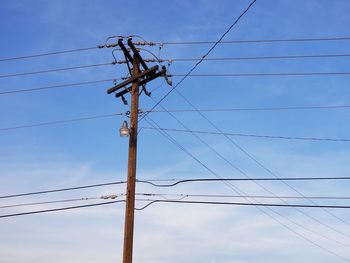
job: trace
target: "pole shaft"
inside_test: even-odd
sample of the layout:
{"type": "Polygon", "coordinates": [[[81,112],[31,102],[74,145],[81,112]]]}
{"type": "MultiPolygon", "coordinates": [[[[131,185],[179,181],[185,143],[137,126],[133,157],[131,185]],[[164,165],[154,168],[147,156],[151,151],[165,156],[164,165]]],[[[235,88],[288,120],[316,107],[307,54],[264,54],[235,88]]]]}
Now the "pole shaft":
{"type": "MultiPolygon", "coordinates": [[[[136,81],[132,83],[132,87],[130,125],[129,149],[128,160],[128,176],[127,181],[126,204],[125,216],[124,237],[123,263],[132,263],[133,245],[134,219],[135,195],[136,173],[137,147],[138,120],[139,96],[139,83],[136,81]]],[[[136,57],[134,57],[133,62],[133,66],[132,77],[139,74],[139,63],[136,57]]]]}

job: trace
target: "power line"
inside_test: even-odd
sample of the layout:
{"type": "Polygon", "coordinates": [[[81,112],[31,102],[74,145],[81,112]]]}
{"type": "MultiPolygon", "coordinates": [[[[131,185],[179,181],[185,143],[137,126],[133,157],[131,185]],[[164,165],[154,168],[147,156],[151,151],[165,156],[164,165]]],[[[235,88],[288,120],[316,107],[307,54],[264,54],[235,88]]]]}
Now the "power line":
{"type": "MultiPolygon", "coordinates": [[[[234,195],[212,194],[186,194],[180,193],[180,194],[158,193],[136,193],[136,195],[143,196],[155,196],[168,197],[166,196],[173,197],[178,197],[182,198],[191,197],[217,198],[248,198],[267,199],[304,199],[304,197],[298,196],[289,196],[257,195],[234,195]]],[[[350,196],[307,196],[308,199],[331,200],[350,200],[350,196]]]]}
{"type": "Polygon", "coordinates": [[[171,77],[185,77],[183,76],[190,77],[270,77],[281,76],[279,77],[288,76],[329,76],[336,75],[334,76],[341,75],[350,75],[350,72],[286,72],[284,73],[212,73],[190,74],[173,74],[168,76],[171,77]]]}
{"type": "Polygon", "coordinates": [[[0,218],[14,217],[19,216],[35,214],[52,212],[59,211],[69,210],[74,209],[78,209],[82,208],[100,206],[105,205],[122,202],[125,202],[125,200],[114,200],[116,201],[111,201],[99,203],[89,204],[84,205],[74,206],[59,208],[52,209],[38,210],[26,212],[9,214],[1,215],[0,214],[0,218]]]}
{"type": "MultiPolygon", "coordinates": [[[[159,128],[162,130],[177,132],[194,133],[202,134],[223,135],[233,136],[244,137],[265,138],[271,139],[275,139],[296,140],[317,141],[321,141],[342,142],[350,142],[350,139],[346,139],[338,138],[340,139],[332,138],[327,138],[307,137],[298,137],[282,136],[262,135],[252,134],[232,133],[224,132],[222,133],[210,131],[189,130],[188,130],[169,128],[159,128]]],[[[156,130],[155,128],[151,127],[145,127],[145,126],[141,128],[145,129],[156,130]]]]}
{"type": "MultiPolygon", "coordinates": [[[[294,230],[283,222],[274,216],[268,213],[260,207],[254,206],[257,209],[290,231],[298,236],[314,245],[323,250],[331,254],[343,259],[343,257],[336,253],[320,245],[303,235],[294,230]]],[[[335,242],[341,245],[348,246],[348,245],[337,240],[326,236],[318,232],[308,228],[290,219],[277,211],[276,211],[269,207],[265,208],[295,225],[310,232],[328,240],[335,242]]],[[[196,158],[181,145],[165,131],[158,130],[159,132],[183,151],[196,161],[200,163],[203,167],[218,178],[221,177],[213,171],[196,158]]],[[[241,193],[246,194],[235,186],[228,182],[224,182],[228,187],[239,194],[241,193]]],[[[223,156],[216,152],[221,158],[225,158],[223,156]]],[[[148,122],[149,117],[147,115],[146,121],[148,122]]],[[[238,170],[242,172],[245,175],[244,171],[238,170]]],[[[233,165],[230,161],[229,164],[233,165]]],[[[247,201],[250,200],[246,197],[247,201]]],[[[155,123],[156,127],[158,125],[155,123]]],[[[252,199],[255,201],[257,199],[252,199]]],[[[298,209],[297,207],[293,209],[298,209]]]]}
{"type": "MultiPolygon", "coordinates": [[[[181,200],[172,200],[150,199],[134,199],[137,201],[145,201],[150,203],[141,208],[135,208],[135,210],[142,210],[148,207],[153,204],[158,203],[170,203],[193,204],[219,205],[243,206],[274,207],[289,207],[310,208],[321,208],[344,209],[349,209],[350,206],[340,205],[314,205],[292,204],[283,204],[261,203],[256,203],[234,202],[229,202],[207,201],[181,200]]],[[[0,218],[4,218],[20,216],[27,215],[38,214],[52,212],[69,210],[76,209],[91,207],[99,206],[117,203],[124,202],[126,200],[115,200],[106,202],[89,204],[83,205],[66,207],[50,209],[38,210],[26,212],[16,213],[10,214],[0,215],[0,218]]]]}
{"type": "Polygon", "coordinates": [[[124,184],[127,182],[125,181],[118,181],[116,182],[112,182],[93,184],[80,186],[64,188],[60,188],[47,190],[38,191],[22,193],[5,195],[1,196],[0,195],[0,199],[10,198],[27,196],[44,194],[51,193],[68,191],[77,190],[83,189],[100,187],[114,185],[124,184]]]}
{"type": "MultiPolygon", "coordinates": [[[[214,108],[198,109],[199,111],[204,112],[221,112],[242,111],[268,111],[299,110],[307,110],[328,109],[349,109],[350,105],[325,105],[323,106],[304,106],[282,107],[266,107],[234,108],[214,108]]],[[[194,109],[177,109],[161,110],[153,110],[149,112],[198,112],[194,109]]]]}
{"type": "Polygon", "coordinates": [[[92,50],[100,48],[98,46],[94,46],[92,47],[81,48],[62,50],[43,53],[34,54],[30,55],[18,56],[5,58],[1,58],[0,61],[0,62],[16,60],[20,60],[38,57],[48,56],[61,54],[77,52],[84,51],[92,50]]]}
{"type": "Polygon", "coordinates": [[[146,208],[152,204],[159,203],[170,203],[191,204],[196,204],[217,205],[223,205],[244,206],[249,206],[278,207],[282,207],[313,208],[321,208],[342,209],[350,209],[350,206],[346,205],[315,205],[293,204],[284,204],[262,203],[257,203],[235,202],[230,202],[208,201],[203,201],[181,200],[177,200],[147,199],[135,199],[138,201],[143,201],[150,202],[150,203],[141,208],[137,208],[136,210],[142,210],[146,208]]]}
{"type": "MultiPolygon", "coordinates": [[[[228,28],[221,36],[217,41],[215,41],[211,47],[202,57],[188,72],[187,74],[183,75],[183,76],[177,84],[168,91],[151,109],[152,110],[154,109],[167,97],[195,70],[203,61],[215,48],[231,30],[241,19],[249,10],[254,4],[255,4],[256,0],[253,0],[247,7],[237,18],[228,28]]],[[[148,114],[146,113],[145,115],[141,117],[139,121],[140,121],[148,114]]]]}
{"type": "Polygon", "coordinates": [[[39,87],[35,88],[21,89],[17,89],[5,91],[0,92],[0,96],[1,95],[16,93],[28,92],[45,90],[52,89],[67,87],[72,87],[84,85],[100,83],[113,81],[122,80],[125,78],[115,78],[113,79],[109,79],[97,80],[82,82],[71,83],[54,85],[39,87]]]}
{"type": "MultiPolygon", "coordinates": [[[[264,107],[250,108],[246,108],[208,109],[198,109],[199,111],[204,112],[223,112],[246,111],[273,111],[296,110],[307,110],[330,109],[349,109],[350,105],[330,105],[326,106],[311,106],[289,107],[264,107]]],[[[113,114],[100,115],[96,115],[77,118],[67,119],[61,120],[36,123],[19,125],[10,127],[6,127],[0,128],[0,131],[4,131],[22,129],[43,126],[61,124],[77,122],[81,121],[98,119],[116,116],[128,115],[128,113],[111,113],[113,114]]],[[[191,109],[179,109],[161,110],[152,110],[147,110],[142,113],[152,113],[175,112],[197,112],[197,110],[191,109]]],[[[63,87],[74,85],[75,84],[69,84],[65,85],[59,85],[63,87]]],[[[100,80],[102,81],[90,82],[93,83],[102,82],[111,80],[100,80]]],[[[44,88],[55,88],[55,86],[42,87],[44,88]]],[[[78,83],[75,85],[83,85],[86,83],[78,83]]]]}
{"type": "Polygon", "coordinates": [[[78,198],[70,199],[56,200],[39,202],[23,203],[0,206],[0,209],[8,208],[21,207],[38,205],[49,204],[65,203],[69,202],[86,201],[90,200],[103,199],[100,197],[91,197],[87,198],[78,198]]]}
{"type": "MultiPolygon", "coordinates": [[[[238,40],[220,41],[220,44],[231,44],[254,43],[263,43],[286,42],[308,42],[339,41],[345,41],[350,40],[350,37],[322,37],[320,38],[300,38],[278,39],[269,39],[247,40],[238,40]]],[[[5,58],[0,58],[0,62],[16,60],[20,60],[33,58],[40,57],[56,55],[68,53],[78,52],[104,48],[109,48],[117,46],[117,44],[111,44],[109,45],[102,45],[87,47],[72,49],[61,50],[43,53],[31,54],[29,55],[17,56],[5,58]]],[[[147,42],[137,42],[133,44],[138,45],[191,45],[214,44],[216,41],[173,41],[155,42],[151,42],[145,41],[147,42]]]]}
{"type": "MultiPolygon", "coordinates": [[[[146,180],[136,180],[137,184],[138,183],[150,184],[156,187],[171,187],[175,186],[179,184],[197,182],[204,182],[227,181],[304,181],[327,180],[350,180],[350,176],[343,177],[286,177],[282,178],[268,177],[244,178],[222,178],[224,177],[216,178],[199,178],[177,179],[172,178],[156,180],[152,179],[146,180]],[[155,182],[172,182],[169,184],[159,184],[155,182]]],[[[11,194],[0,196],[0,199],[19,197],[44,194],[51,193],[68,191],[99,187],[115,185],[124,184],[127,182],[125,181],[116,181],[114,182],[110,182],[94,184],[78,186],[74,187],[61,188],[38,191],[22,193],[15,194],[11,194]]]]}
{"type": "MultiPolygon", "coordinates": [[[[170,200],[165,197],[179,197],[180,199],[175,200],[181,200],[185,198],[191,197],[214,198],[246,198],[269,199],[277,199],[281,198],[286,199],[301,199],[304,197],[296,196],[277,196],[255,195],[235,195],[213,194],[180,194],[158,193],[137,193],[134,195],[140,196],[144,196],[151,197],[158,196],[162,197],[167,200],[170,200]]],[[[113,195],[96,197],[78,198],[67,199],[46,201],[25,203],[13,204],[0,206],[0,209],[10,208],[31,206],[52,204],[72,202],[75,202],[104,199],[102,200],[111,199],[115,199],[121,196],[125,196],[125,194],[120,194],[116,195],[113,195]]],[[[308,199],[331,200],[350,200],[350,197],[346,196],[309,196],[308,199]]]]}
{"type": "Polygon", "coordinates": [[[179,184],[195,182],[206,182],[227,181],[302,181],[335,180],[350,180],[350,176],[346,176],[344,177],[277,177],[279,178],[273,177],[243,178],[198,178],[186,179],[178,180],[172,183],[168,184],[160,184],[154,183],[151,181],[137,180],[137,182],[150,184],[157,187],[171,187],[175,186],[179,184]]]}
{"type": "MultiPolygon", "coordinates": [[[[350,54],[317,54],[313,55],[292,55],[270,56],[258,56],[236,57],[217,57],[205,58],[204,61],[223,61],[242,60],[263,60],[284,59],[293,59],[314,58],[333,58],[346,57],[350,57],[350,54]]],[[[159,59],[160,62],[183,62],[198,61],[202,58],[175,58],[167,59],[163,58],[165,59],[159,59]]]]}
{"type": "Polygon", "coordinates": [[[96,67],[111,65],[115,65],[115,63],[114,62],[110,63],[104,63],[85,65],[78,66],[59,68],[42,70],[38,71],[24,72],[16,73],[1,75],[0,74],[0,78],[5,78],[21,76],[32,75],[47,73],[72,70],[89,68],[96,67]]]}
{"type": "MultiPolygon", "coordinates": [[[[253,43],[259,43],[292,42],[310,42],[331,41],[346,41],[350,40],[350,37],[321,37],[319,38],[299,38],[277,39],[268,39],[246,40],[232,40],[220,41],[220,44],[232,44],[253,43]]],[[[156,45],[208,45],[217,43],[214,41],[165,41],[163,42],[146,42],[134,43],[137,44],[145,44],[153,46],[156,45]]]]}
{"type": "Polygon", "coordinates": [[[15,126],[10,127],[0,128],[0,131],[7,131],[20,129],[31,128],[36,127],[53,125],[60,124],[77,122],[96,119],[108,118],[116,116],[121,116],[126,114],[122,113],[115,113],[113,114],[98,115],[92,116],[84,117],[69,119],[53,121],[38,123],[27,124],[23,125],[15,126]]]}

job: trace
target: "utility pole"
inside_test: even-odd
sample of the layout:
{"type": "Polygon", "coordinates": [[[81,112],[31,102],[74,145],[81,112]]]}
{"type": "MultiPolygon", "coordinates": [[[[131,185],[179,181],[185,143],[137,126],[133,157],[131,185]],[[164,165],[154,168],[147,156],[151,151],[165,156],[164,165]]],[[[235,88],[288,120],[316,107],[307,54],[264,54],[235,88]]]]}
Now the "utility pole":
{"type": "MultiPolygon", "coordinates": [[[[123,259],[123,263],[131,263],[132,261],[133,242],[134,222],[135,193],[136,177],[137,151],[138,118],[139,104],[139,85],[138,81],[132,82],[131,97],[131,103],[130,126],[128,164],[127,186],[126,197],[125,222],[124,233],[124,242],[123,259]]],[[[133,62],[132,77],[139,75],[139,64],[137,59],[134,55],[133,62]]]]}
{"type": "Polygon", "coordinates": [[[158,77],[166,75],[166,71],[165,67],[158,71],[159,66],[157,65],[149,68],[144,61],[132,42],[132,38],[129,38],[127,43],[133,53],[131,57],[130,51],[125,46],[122,39],[118,39],[118,44],[124,54],[130,74],[130,78],[127,80],[107,90],[108,95],[120,89],[125,88],[114,95],[117,97],[121,97],[125,105],[128,103],[124,97],[127,93],[131,93],[131,109],[130,118],[129,141],[128,166],[126,200],[124,234],[123,263],[132,263],[133,249],[134,218],[135,202],[136,175],[137,153],[138,118],[139,114],[139,104],[140,86],[142,86],[142,91],[148,96],[152,95],[146,90],[145,84],[158,77]],[[143,71],[140,70],[139,64],[141,64],[143,71]],[[125,87],[130,84],[131,84],[131,87],[125,87]],[[132,69],[129,64],[129,62],[132,66],[132,69]]]}

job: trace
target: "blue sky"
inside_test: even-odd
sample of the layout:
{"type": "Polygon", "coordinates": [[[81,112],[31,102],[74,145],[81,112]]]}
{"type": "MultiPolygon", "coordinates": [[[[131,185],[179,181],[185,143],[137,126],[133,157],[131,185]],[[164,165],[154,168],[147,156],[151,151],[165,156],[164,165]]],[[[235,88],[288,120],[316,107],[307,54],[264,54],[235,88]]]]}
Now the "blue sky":
{"type": "MultiPolygon", "coordinates": [[[[345,262],[337,254],[350,261],[350,226],[321,210],[303,209],[305,213],[318,221],[313,220],[294,209],[262,209],[239,207],[158,204],[136,213],[134,262],[222,262],[226,263],[285,262],[345,262]]],[[[1,1],[0,6],[1,58],[100,45],[111,35],[137,35],[154,42],[217,40],[249,3],[245,0],[223,1],[131,1],[1,1]]],[[[119,180],[124,180],[126,173],[128,140],[119,137],[118,130],[125,117],[118,117],[0,132],[0,193],[6,194],[119,180]]],[[[124,215],[124,205],[118,205],[5,219],[0,222],[0,257],[5,263],[60,262],[118,262],[121,258],[124,215]]],[[[348,75],[339,76],[267,77],[188,77],[177,89],[198,108],[238,108],[349,105],[348,75]]],[[[319,0],[259,0],[224,40],[349,37],[350,3],[344,0],[333,1],[319,0]]],[[[1,128],[35,123],[127,111],[127,107],[105,91],[114,84],[106,82],[97,84],[24,93],[0,95],[1,128]]],[[[349,166],[349,143],[300,141],[233,137],[233,140],[278,176],[348,176],[349,166]]],[[[349,115],[347,109],[301,111],[248,111],[203,113],[224,132],[288,136],[349,138],[349,115]]],[[[210,173],[156,131],[143,129],[139,135],[138,179],[213,177],[210,173]]],[[[194,73],[349,72],[350,59],[344,58],[269,60],[204,61],[194,73]]],[[[326,41],[322,42],[219,44],[209,57],[306,55],[325,54],[349,54],[349,41],[326,41]]],[[[78,70],[0,79],[0,91],[123,77],[128,73],[125,64],[78,70]]],[[[111,50],[95,50],[0,63],[0,75],[108,62],[112,62],[111,50]]],[[[243,177],[239,173],[189,133],[169,133],[185,148],[219,175],[225,177],[243,177]]],[[[271,176],[221,135],[198,135],[204,141],[251,177],[271,176]]],[[[1,201],[0,205],[34,201],[96,196],[124,192],[123,186],[1,201]]],[[[290,184],[305,195],[349,195],[347,182],[305,183],[290,184]]],[[[210,45],[164,45],[159,54],[158,47],[148,48],[162,58],[201,57],[209,49],[210,45]]],[[[163,190],[163,193],[190,193],[235,194],[223,184],[194,184],[163,190]]],[[[199,114],[188,113],[174,113],[189,129],[209,131],[215,130],[199,114]]],[[[150,113],[150,117],[161,127],[184,129],[167,113],[150,113]]],[[[174,92],[161,104],[168,109],[190,109],[189,105],[174,92]]],[[[156,101],[170,90],[161,78],[148,85],[156,101]]],[[[265,182],[263,187],[278,195],[297,195],[283,184],[265,182]]],[[[236,187],[247,194],[269,194],[255,183],[238,183],[236,187]]],[[[175,62],[169,67],[172,74],[185,74],[195,62],[175,62]]],[[[145,111],[155,103],[146,96],[141,96],[140,107],[145,111]]],[[[350,212],[331,210],[338,217],[350,223],[350,212]]],[[[160,189],[140,186],[137,191],[162,193],[160,189]]],[[[24,209],[1,209],[0,214],[24,211],[24,209]]],[[[140,127],[150,126],[142,120],[140,127]]],[[[34,209],[49,208],[37,205],[34,209]]],[[[174,83],[180,80],[174,76],[174,83]]]]}

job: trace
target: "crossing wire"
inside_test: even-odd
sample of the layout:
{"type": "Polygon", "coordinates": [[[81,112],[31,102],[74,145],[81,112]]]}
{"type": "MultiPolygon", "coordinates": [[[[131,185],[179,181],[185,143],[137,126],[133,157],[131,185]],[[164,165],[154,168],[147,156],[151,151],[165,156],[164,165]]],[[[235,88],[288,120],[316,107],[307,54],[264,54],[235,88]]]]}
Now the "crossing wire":
{"type": "Polygon", "coordinates": [[[113,79],[107,79],[88,81],[82,82],[68,83],[64,84],[52,85],[40,87],[23,89],[15,89],[4,91],[0,91],[0,95],[4,95],[9,94],[26,92],[39,91],[53,89],[68,87],[72,87],[85,85],[101,83],[106,82],[116,81],[118,80],[122,80],[125,78],[115,78],[113,79]]]}
{"type": "MultiPolygon", "coordinates": [[[[210,131],[188,130],[169,128],[158,128],[162,130],[177,132],[203,134],[220,135],[236,136],[241,137],[266,138],[271,139],[298,140],[315,141],[343,142],[350,142],[350,139],[336,138],[328,138],[306,137],[298,137],[282,136],[262,135],[254,134],[234,133],[224,132],[222,133],[210,131]]],[[[156,128],[143,126],[142,128],[144,129],[157,130],[155,129],[156,128]]]]}

